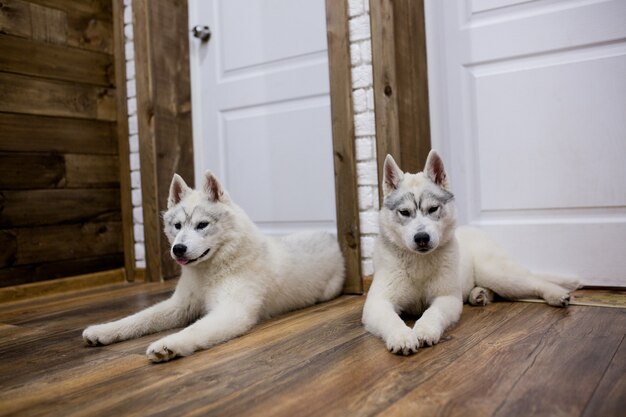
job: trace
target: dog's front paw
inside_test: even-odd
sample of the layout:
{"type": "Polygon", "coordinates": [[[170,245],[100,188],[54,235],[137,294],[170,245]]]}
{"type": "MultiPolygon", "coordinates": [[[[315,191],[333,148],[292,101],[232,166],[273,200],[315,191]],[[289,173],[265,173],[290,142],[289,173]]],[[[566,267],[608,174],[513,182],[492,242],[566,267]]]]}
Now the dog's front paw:
{"type": "Polygon", "coordinates": [[[84,343],[88,346],[108,345],[115,342],[119,340],[119,336],[113,327],[109,324],[101,324],[99,325],[93,325],[88,327],[83,331],[82,335],[84,343]]]}
{"type": "Polygon", "coordinates": [[[147,349],[146,354],[149,360],[155,363],[168,361],[178,357],[190,355],[194,351],[187,342],[187,344],[179,337],[173,335],[161,339],[151,344],[147,349]]]}
{"type": "Polygon", "coordinates": [[[430,325],[426,323],[418,321],[414,326],[413,331],[420,343],[420,346],[426,346],[424,345],[432,346],[438,343],[440,339],[442,333],[438,327],[430,325]]]}
{"type": "Polygon", "coordinates": [[[385,340],[387,349],[394,354],[399,354],[408,355],[415,352],[419,349],[420,343],[415,333],[409,328],[407,327],[393,333],[385,340]]]}

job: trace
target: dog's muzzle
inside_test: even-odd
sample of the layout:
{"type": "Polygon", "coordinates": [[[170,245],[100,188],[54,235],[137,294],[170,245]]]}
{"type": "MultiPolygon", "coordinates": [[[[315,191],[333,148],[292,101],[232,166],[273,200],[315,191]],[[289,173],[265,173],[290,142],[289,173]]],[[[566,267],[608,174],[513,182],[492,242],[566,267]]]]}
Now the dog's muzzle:
{"type": "MultiPolygon", "coordinates": [[[[175,260],[178,264],[183,265],[187,265],[196,261],[202,258],[207,255],[210,251],[210,248],[209,248],[199,256],[197,258],[191,259],[192,260],[182,257],[176,257],[175,260]]],[[[174,254],[176,255],[175,249],[174,249],[173,250],[174,254]]],[[[177,246],[175,244],[174,248],[175,248],[177,246]]]]}
{"type": "Polygon", "coordinates": [[[430,237],[428,233],[423,232],[419,232],[414,235],[414,241],[416,245],[418,251],[426,251],[430,249],[430,237]]]}

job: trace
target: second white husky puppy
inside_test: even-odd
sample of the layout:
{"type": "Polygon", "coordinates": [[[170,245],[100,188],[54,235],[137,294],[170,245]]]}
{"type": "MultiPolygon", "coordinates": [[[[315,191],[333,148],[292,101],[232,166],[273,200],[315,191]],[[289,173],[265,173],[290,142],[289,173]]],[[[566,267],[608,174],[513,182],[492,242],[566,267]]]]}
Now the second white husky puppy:
{"type": "Polygon", "coordinates": [[[456,218],[453,195],[450,191],[443,162],[434,150],[428,156],[424,171],[416,174],[403,173],[389,154],[385,159],[383,191],[384,203],[379,216],[380,232],[374,251],[375,276],[365,303],[362,320],[367,330],[383,339],[391,352],[406,354],[414,352],[422,345],[432,345],[438,342],[445,329],[459,320],[464,301],[474,305],[484,305],[492,301],[495,293],[506,298],[540,297],[553,306],[568,306],[569,290],[576,288],[577,284],[556,278],[533,274],[510,259],[503,249],[479,230],[465,227],[456,230],[456,218]],[[415,315],[423,313],[411,329],[398,315],[403,312],[415,315]]]}
{"type": "Polygon", "coordinates": [[[189,188],[180,176],[175,174],[171,184],[167,211],[164,215],[165,232],[171,243],[171,255],[182,267],[182,274],[172,297],[145,310],[117,321],[88,327],[82,334],[87,345],[108,344],[186,325],[197,319],[194,323],[182,330],[152,343],[147,350],[147,357],[154,362],[166,361],[178,356],[184,356],[243,334],[262,319],[331,299],[340,293],[344,280],[344,261],[337,242],[332,235],[321,232],[306,232],[275,239],[262,235],[243,210],[234,203],[211,172],[206,172],[202,191],[189,188]]]}

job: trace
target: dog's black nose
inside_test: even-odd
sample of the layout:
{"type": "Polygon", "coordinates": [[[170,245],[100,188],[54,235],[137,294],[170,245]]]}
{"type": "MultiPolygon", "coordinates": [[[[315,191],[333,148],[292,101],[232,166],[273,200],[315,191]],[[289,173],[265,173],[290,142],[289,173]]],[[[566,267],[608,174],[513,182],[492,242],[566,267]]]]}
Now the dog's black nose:
{"type": "Polygon", "coordinates": [[[187,249],[186,245],[182,244],[175,244],[172,249],[173,253],[177,256],[180,257],[184,255],[187,249]]]}
{"type": "Polygon", "coordinates": [[[422,232],[418,233],[414,235],[414,240],[418,247],[426,247],[430,241],[430,237],[428,233],[422,232]]]}

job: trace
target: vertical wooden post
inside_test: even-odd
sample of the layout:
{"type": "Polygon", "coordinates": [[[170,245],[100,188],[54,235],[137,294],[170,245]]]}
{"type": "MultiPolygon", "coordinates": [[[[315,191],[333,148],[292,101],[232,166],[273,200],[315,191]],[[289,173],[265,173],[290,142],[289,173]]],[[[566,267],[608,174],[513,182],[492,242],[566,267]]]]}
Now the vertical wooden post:
{"type": "Polygon", "coordinates": [[[344,287],[344,293],[363,293],[360,251],[360,235],[356,167],[354,120],[353,115],[351,69],[349,37],[349,21],[347,0],[326,0],[326,6],[331,104],[335,179],[337,225],[338,239],[346,261],[347,278],[344,287]]]}
{"type": "Polygon", "coordinates": [[[179,275],[179,269],[169,256],[169,243],[163,233],[161,214],[166,208],[170,181],[174,173],[180,174],[191,187],[194,181],[192,125],[191,118],[191,96],[188,35],[188,9],[186,0],[133,0],[138,118],[146,256],[146,280],[153,281],[171,278],[179,275]]]}
{"type": "MultiPolygon", "coordinates": [[[[372,32],[372,45],[377,148],[379,181],[382,175],[382,167],[386,154],[391,154],[396,160],[404,171],[415,172],[422,169],[431,146],[427,67],[426,41],[423,0],[370,0],[370,9],[372,32]]],[[[378,193],[382,193],[381,186],[378,193]]]]}
{"type": "Polygon", "coordinates": [[[124,252],[124,268],[127,281],[132,282],[135,278],[134,230],[133,226],[129,147],[128,134],[128,121],[126,79],[125,42],[124,29],[124,9],[122,0],[113,0],[113,24],[115,71],[117,122],[117,133],[119,157],[121,210],[122,216],[122,228],[124,252]]]}

